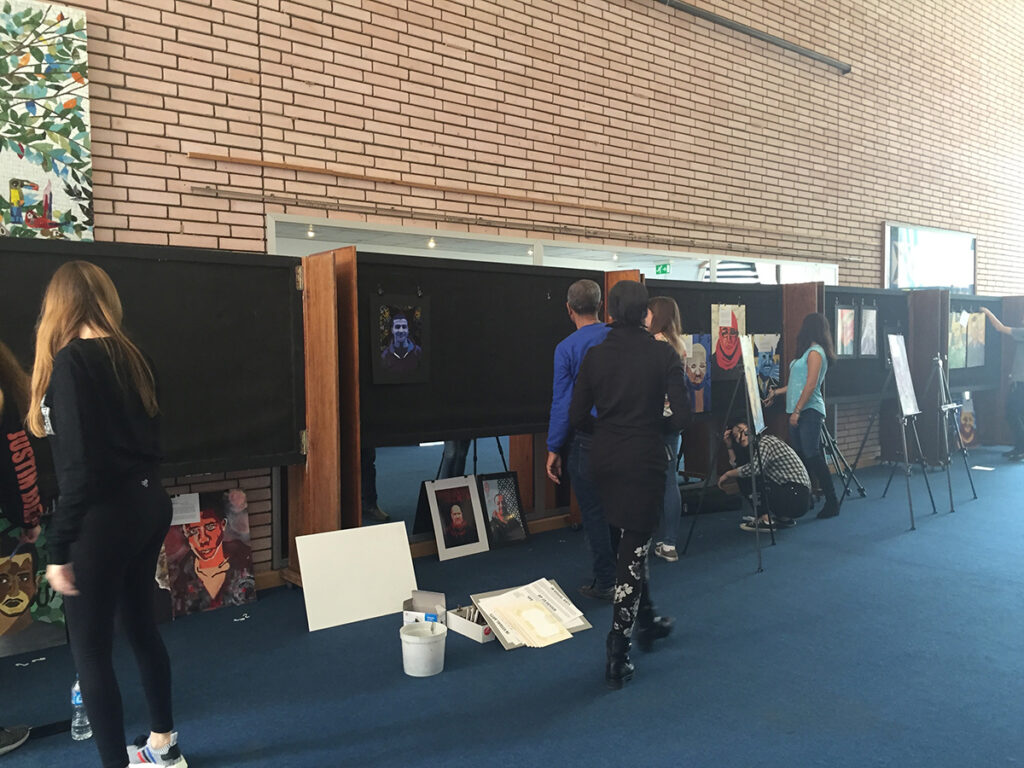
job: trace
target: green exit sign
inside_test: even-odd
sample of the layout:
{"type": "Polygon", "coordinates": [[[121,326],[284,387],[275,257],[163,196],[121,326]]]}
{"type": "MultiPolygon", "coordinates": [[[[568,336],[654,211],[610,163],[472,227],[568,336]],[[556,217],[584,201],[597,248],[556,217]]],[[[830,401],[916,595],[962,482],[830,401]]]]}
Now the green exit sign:
{"type": "Polygon", "coordinates": [[[671,273],[671,263],[667,263],[663,264],[657,264],[655,267],[655,275],[666,275],[671,273]]]}

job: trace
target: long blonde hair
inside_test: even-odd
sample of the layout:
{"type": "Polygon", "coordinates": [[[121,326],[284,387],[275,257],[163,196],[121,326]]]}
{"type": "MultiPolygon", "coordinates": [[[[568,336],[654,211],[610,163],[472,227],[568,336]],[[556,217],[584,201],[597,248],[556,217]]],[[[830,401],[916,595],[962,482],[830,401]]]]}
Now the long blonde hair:
{"type": "Polygon", "coordinates": [[[39,438],[46,434],[40,405],[51,380],[54,356],[87,326],[98,333],[110,357],[118,379],[126,390],[130,387],[138,392],[147,413],[153,417],[158,411],[154,374],[144,356],[122,329],[122,306],[116,289],[108,274],[98,266],[83,260],[64,263],[53,275],[46,290],[36,332],[35,358],[32,375],[30,404],[27,421],[30,431],[39,438]]]}
{"type": "Polygon", "coordinates": [[[2,416],[5,406],[5,395],[9,397],[13,404],[23,416],[27,410],[29,399],[29,378],[9,348],[0,341],[0,416],[2,416]]]}
{"type": "Polygon", "coordinates": [[[661,334],[681,358],[685,358],[685,349],[683,341],[681,325],[681,318],[677,303],[671,297],[660,296],[649,299],[648,306],[652,314],[652,319],[649,331],[654,336],[661,334]]]}

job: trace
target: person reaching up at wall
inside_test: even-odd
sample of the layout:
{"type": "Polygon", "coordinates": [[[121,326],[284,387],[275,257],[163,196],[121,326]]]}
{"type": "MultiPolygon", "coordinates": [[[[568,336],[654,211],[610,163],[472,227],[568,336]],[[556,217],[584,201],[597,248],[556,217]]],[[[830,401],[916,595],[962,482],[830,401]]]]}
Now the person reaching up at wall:
{"type": "Polygon", "coordinates": [[[71,261],[58,268],[47,287],[38,323],[28,419],[29,430],[38,437],[49,436],[60,494],[49,530],[49,562],[45,571],[48,583],[63,595],[72,653],[79,674],[82,694],[104,768],[138,764],[185,767],[173,727],[170,661],[153,616],[152,597],[157,558],[171,522],[171,502],[161,483],[159,406],[154,366],[122,329],[122,305],[113,283],[105,271],[88,262],[71,261]],[[121,697],[112,661],[115,614],[119,614],[138,666],[148,705],[151,733],[126,748],[121,697]]]}
{"type": "Polygon", "coordinates": [[[986,307],[981,308],[997,332],[1008,336],[1015,342],[1012,367],[1010,374],[1010,386],[1007,396],[1005,412],[1014,440],[1014,446],[1004,454],[1005,458],[1012,461],[1024,460],[1024,328],[1006,326],[986,307]]]}
{"type": "Polygon", "coordinates": [[[826,412],[822,391],[822,386],[830,362],[836,360],[827,318],[822,313],[810,313],[804,319],[797,338],[796,357],[790,364],[789,375],[786,386],[774,389],[764,400],[764,406],[770,406],[776,397],[782,394],[786,394],[786,410],[790,417],[790,442],[805,464],[811,476],[818,481],[826,500],[824,506],[817,514],[817,518],[829,518],[839,515],[839,504],[832,478],[822,450],[821,435],[826,412]]]}

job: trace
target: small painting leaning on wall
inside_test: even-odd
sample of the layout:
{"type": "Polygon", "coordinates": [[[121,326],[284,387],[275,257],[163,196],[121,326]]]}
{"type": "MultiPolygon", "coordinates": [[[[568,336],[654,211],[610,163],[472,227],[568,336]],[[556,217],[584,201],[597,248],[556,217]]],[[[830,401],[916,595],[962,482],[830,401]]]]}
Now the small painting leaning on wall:
{"type": "Polygon", "coordinates": [[[84,11],[64,6],[20,0],[5,0],[0,6],[0,192],[0,236],[82,240],[93,240],[93,201],[88,79],[86,18],[84,11]]]}

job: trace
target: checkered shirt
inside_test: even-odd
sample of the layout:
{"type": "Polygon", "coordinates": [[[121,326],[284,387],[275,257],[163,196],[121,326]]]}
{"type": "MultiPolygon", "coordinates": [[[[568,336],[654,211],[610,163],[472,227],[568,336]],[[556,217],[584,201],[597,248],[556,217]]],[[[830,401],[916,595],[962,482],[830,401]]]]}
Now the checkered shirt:
{"type": "Polygon", "coordinates": [[[775,483],[782,485],[790,483],[802,484],[810,489],[810,478],[802,461],[793,449],[783,441],[771,434],[763,434],[759,440],[759,446],[750,463],[738,468],[739,476],[750,477],[755,470],[760,471],[762,460],[764,465],[763,476],[775,483]]]}

